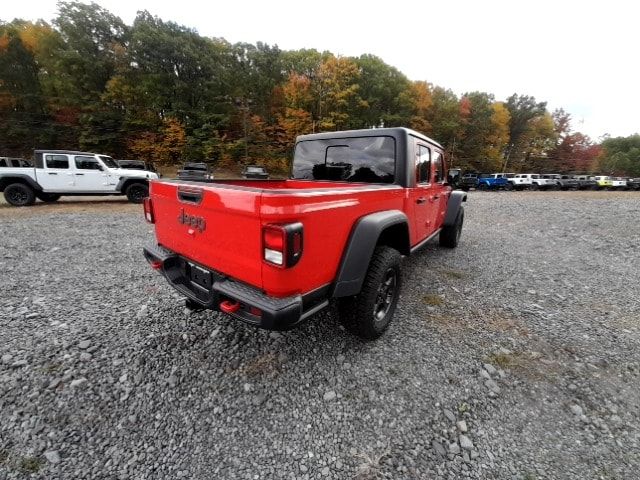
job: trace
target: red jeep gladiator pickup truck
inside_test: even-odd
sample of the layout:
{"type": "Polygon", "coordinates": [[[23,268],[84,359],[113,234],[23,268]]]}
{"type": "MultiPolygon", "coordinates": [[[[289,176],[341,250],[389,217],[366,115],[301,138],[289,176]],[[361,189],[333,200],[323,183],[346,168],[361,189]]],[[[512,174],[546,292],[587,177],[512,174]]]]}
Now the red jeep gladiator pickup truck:
{"type": "Polygon", "coordinates": [[[146,220],[154,224],[158,244],[144,248],[144,255],[153,268],[159,270],[174,288],[186,296],[188,307],[219,310],[255,326],[277,330],[289,329],[337,300],[340,319],[350,331],[366,339],[378,338],[387,328],[394,314],[401,286],[401,257],[409,255],[438,234],[441,246],[452,248],[457,246],[463,224],[466,193],[452,190],[448,183],[442,147],[434,141],[414,131],[402,127],[302,135],[296,141],[291,177],[286,180],[214,180],[202,182],[163,179],[150,182],[150,196],[144,203],[146,220]]]}

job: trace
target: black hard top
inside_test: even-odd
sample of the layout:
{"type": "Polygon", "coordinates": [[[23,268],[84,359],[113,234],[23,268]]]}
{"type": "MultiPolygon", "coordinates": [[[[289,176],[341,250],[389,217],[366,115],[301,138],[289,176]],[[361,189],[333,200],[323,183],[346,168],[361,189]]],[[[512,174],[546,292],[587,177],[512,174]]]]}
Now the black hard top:
{"type": "Polygon", "coordinates": [[[414,130],[403,127],[395,127],[391,128],[383,128],[367,129],[326,132],[303,135],[297,137],[296,142],[320,139],[332,139],[370,136],[388,136],[397,137],[411,135],[421,139],[434,145],[443,148],[440,144],[434,140],[414,130]]]}
{"type": "Polygon", "coordinates": [[[59,150],[51,149],[53,150],[43,149],[36,149],[34,152],[37,154],[51,153],[54,154],[63,154],[82,155],[93,156],[99,154],[88,152],[77,151],[67,150],[59,150]]]}

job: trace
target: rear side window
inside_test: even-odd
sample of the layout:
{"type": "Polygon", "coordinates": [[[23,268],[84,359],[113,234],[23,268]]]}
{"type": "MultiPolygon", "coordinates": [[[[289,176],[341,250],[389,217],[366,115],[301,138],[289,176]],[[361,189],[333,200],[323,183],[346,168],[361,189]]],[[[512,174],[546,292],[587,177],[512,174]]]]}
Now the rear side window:
{"type": "Polygon", "coordinates": [[[75,156],[75,165],[77,169],[94,170],[100,170],[100,165],[98,161],[94,157],[88,156],[75,156]]]}
{"type": "Polygon", "coordinates": [[[431,152],[429,148],[425,146],[421,145],[417,145],[416,156],[416,183],[430,183],[431,161],[431,152]]]}
{"type": "Polygon", "coordinates": [[[46,155],[45,158],[47,168],[65,169],[69,169],[69,163],[67,155],[46,155]]]}
{"type": "Polygon", "coordinates": [[[391,137],[384,137],[362,137],[339,139],[325,139],[302,141],[296,145],[293,166],[293,179],[327,180],[355,182],[378,183],[393,183],[395,176],[395,140],[391,137]]]}
{"type": "Polygon", "coordinates": [[[436,150],[433,151],[433,157],[432,161],[434,166],[434,183],[440,183],[445,180],[444,175],[444,170],[443,163],[442,154],[436,150]]]}

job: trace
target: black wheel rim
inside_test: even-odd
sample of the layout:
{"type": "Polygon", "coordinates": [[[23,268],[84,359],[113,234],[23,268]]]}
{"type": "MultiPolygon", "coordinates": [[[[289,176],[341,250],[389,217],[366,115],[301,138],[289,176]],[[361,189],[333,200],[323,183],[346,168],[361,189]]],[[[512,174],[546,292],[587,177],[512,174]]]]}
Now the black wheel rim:
{"type": "Polygon", "coordinates": [[[131,199],[137,202],[141,202],[145,197],[146,196],[146,192],[144,188],[142,187],[132,187],[130,193],[131,199]]]}
{"type": "Polygon", "coordinates": [[[18,189],[12,189],[9,193],[9,197],[8,199],[11,203],[18,204],[22,205],[27,203],[28,199],[28,197],[27,193],[22,190],[18,189]]]}
{"type": "Polygon", "coordinates": [[[374,307],[374,319],[377,324],[383,323],[393,303],[397,287],[397,274],[395,269],[389,268],[386,272],[380,285],[378,290],[374,307]]]}

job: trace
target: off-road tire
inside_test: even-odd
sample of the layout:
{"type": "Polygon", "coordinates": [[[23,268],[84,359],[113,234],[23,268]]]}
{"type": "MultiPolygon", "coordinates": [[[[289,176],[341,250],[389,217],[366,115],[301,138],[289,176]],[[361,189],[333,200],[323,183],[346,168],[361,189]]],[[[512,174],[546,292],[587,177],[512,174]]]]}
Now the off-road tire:
{"type": "Polygon", "coordinates": [[[34,205],[36,197],[34,190],[29,186],[22,183],[14,183],[5,187],[4,192],[5,200],[11,205],[19,207],[34,205]]]}
{"type": "Polygon", "coordinates": [[[397,304],[401,287],[401,254],[395,249],[385,246],[378,246],[375,250],[369,265],[360,293],[356,296],[339,299],[338,308],[340,321],[348,331],[366,340],[373,340],[378,338],[384,333],[391,323],[397,304]]]}
{"type": "Polygon", "coordinates": [[[489,186],[485,183],[479,183],[477,187],[478,191],[479,190],[485,191],[489,189],[489,186]]]}
{"type": "Polygon", "coordinates": [[[125,193],[129,201],[129,202],[139,204],[143,202],[144,198],[148,197],[149,191],[148,185],[146,183],[137,182],[129,184],[126,189],[125,193]]]}
{"type": "Polygon", "coordinates": [[[61,195],[59,194],[53,193],[40,192],[36,193],[37,198],[46,203],[50,203],[55,202],[60,199],[61,195]]]}
{"type": "Polygon", "coordinates": [[[464,221],[464,207],[460,206],[460,208],[453,225],[443,227],[439,235],[439,242],[440,246],[447,248],[457,248],[461,234],[464,221]]]}

